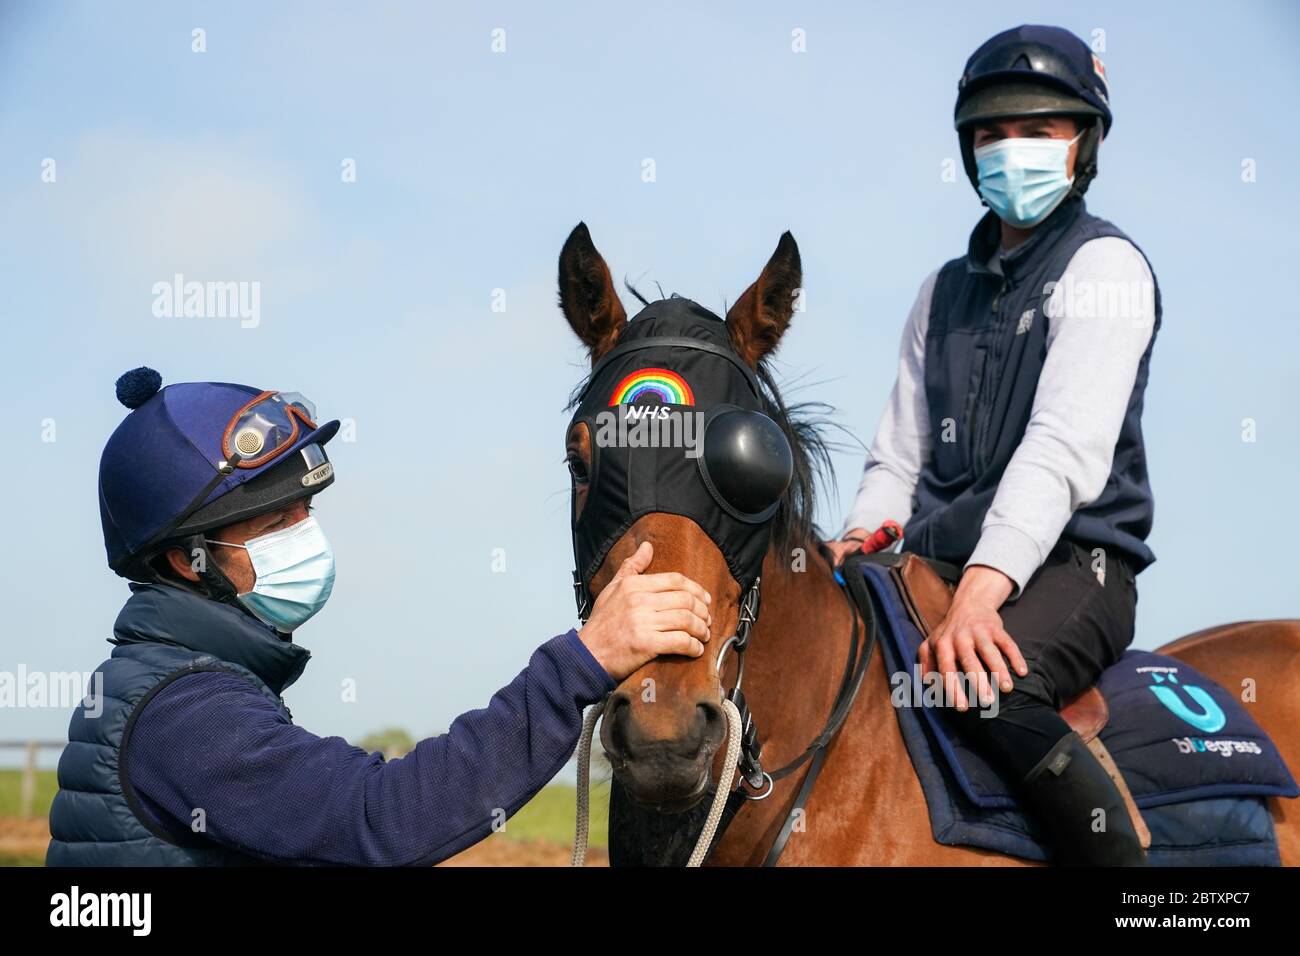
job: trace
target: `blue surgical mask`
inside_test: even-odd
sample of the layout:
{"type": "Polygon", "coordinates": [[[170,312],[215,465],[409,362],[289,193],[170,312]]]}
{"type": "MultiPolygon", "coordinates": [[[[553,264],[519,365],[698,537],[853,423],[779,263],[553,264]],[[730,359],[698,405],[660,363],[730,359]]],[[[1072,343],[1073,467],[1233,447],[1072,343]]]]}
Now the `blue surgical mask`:
{"type": "Polygon", "coordinates": [[[979,193],[998,217],[1010,225],[1019,228],[1030,228],[1044,221],[1067,195],[1073,183],[1073,178],[1066,175],[1066,168],[1070,146],[1080,138],[1081,133],[1070,141],[1052,138],[1015,138],[1003,139],[974,149],[979,181],[979,193]]]}
{"type": "Polygon", "coordinates": [[[335,564],[332,548],[314,517],[309,516],[289,528],[253,538],[242,544],[211,540],[207,543],[243,548],[248,552],[256,578],[253,590],[236,597],[258,619],[284,633],[290,633],[320,610],[330,597],[335,577],[335,564]]]}

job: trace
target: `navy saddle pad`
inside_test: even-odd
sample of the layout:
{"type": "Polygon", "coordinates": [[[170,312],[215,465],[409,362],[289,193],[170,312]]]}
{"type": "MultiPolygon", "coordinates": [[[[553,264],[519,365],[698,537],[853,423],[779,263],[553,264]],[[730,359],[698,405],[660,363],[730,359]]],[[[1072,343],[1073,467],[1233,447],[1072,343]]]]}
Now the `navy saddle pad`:
{"type": "MultiPolygon", "coordinates": [[[[1111,715],[1100,736],[1123,775],[1152,835],[1148,861],[1153,865],[1277,865],[1280,861],[1266,796],[1295,797],[1300,791],[1276,747],[1233,695],[1180,660],[1149,652],[1130,651],[1103,674],[1098,684],[1111,715]]],[[[1037,860],[1051,858],[1036,826],[1018,807],[1007,779],[955,734],[943,707],[926,706],[915,655],[923,637],[908,615],[887,567],[861,566],[876,604],[879,638],[901,731],[924,790],[935,839],[943,844],[975,846],[1037,860]]]]}

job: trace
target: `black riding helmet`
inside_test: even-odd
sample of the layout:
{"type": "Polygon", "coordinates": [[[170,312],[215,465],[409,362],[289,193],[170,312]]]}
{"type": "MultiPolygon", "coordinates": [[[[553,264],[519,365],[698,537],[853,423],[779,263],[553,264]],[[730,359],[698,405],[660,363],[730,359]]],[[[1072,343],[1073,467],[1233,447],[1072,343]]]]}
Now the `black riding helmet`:
{"type": "Polygon", "coordinates": [[[1071,196],[1083,196],[1097,171],[1097,151],[1101,140],[1110,130],[1112,119],[1104,64],[1080,38],[1060,27],[1025,25],[997,34],[979,47],[967,62],[961,78],[954,114],[964,165],[969,179],[978,192],[978,177],[973,148],[973,126],[998,119],[1039,115],[1068,115],[1077,118],[1082,130],[1071,196]]]}

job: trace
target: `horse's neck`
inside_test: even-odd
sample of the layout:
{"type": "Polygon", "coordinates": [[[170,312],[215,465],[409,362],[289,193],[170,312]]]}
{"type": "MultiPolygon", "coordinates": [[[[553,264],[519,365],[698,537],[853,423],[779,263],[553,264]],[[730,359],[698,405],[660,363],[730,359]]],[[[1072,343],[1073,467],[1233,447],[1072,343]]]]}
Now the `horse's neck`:
{"type": "MultiPolygon", "coordinates": [[[[841,865],[1021,865],[1022,861],[965,847],[939,845],[933,841],[925,798],[898,727],[882,653],[877,649],[871,660],[863,688],[838,737],[806,806],[805,829],[792,838],[781,860],[788,864],[841,865]]],[[[749,650],[744,688],[763,746],[762,763],[770,773],[796,757],[823,728],[844,674],[854,614],[829,566],[810,545],[806,570],[792,570],[787,556],[768,554],[764,567],[763,603],[749,650]]],[[[773,799],[748,804],[731,825],[710,861],[722,865],[761,864],[788,813],[803,776],[801,771],[779,783],[773,799]]]]}
{"type": "MultiPolygon", "coordinates": [[[[766,771],[775,771],[800,755],[824,728],[843,680],[857,614],[835,578],[833,568],[810,546],[805,570],[797,570],[770,552],[764,566],[763,605],[750,647],[744,688],[763,746],[762,761],[766,771]]],[[[836,828],[824,829],[815,823],[791,842],[782,860],[788,863],[868,865],[910,862],[912,849],[932,847],[924,802],[895,721],[880,653],[874,654],[865,682],[805,809],[816,820],[823,820],[817,800],[831,800],[834,818],[848,821],[853,840],[836,838],[836,828]],[[875,836],[890,827],[907,834],[898,852],[879,844],[875,836]]],[[[749,805],[732,826],[715,856],[715,863],[756,865],[763,860],[792,803],[804,772],[798,772],[781,783],[775,799],[749,805]]],[[[866,628],[859,617],[859,649],[866,628]]]]}
{"type": "Polygon", "coordinates": [[[764,743],[764,765],[774,768],[793,758],[819,733],[833,705],[849,653],[853,611],[835,579],[832,566],[820,555],[815,544],[807,543],[792,556],[770,549],[764,563],[761,608],[747,653],[745,693],[764,743]]]}

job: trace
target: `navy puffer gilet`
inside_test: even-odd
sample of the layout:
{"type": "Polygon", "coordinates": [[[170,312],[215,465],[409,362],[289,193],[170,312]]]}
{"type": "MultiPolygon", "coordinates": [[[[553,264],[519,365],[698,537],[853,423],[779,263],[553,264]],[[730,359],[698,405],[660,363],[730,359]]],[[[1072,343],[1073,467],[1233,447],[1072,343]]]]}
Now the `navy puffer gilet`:
{"type": "Polygon", "coordinates": [[[50,840],[46,866],[196,866],[241,865],[257,862],[214,843],[201,832],[202,813],[196,813],[197,830],[178,830],[154,818],[141,805],[130,784],[130,738],[135,719],[155,693],[174,680],[197,671],[220,670],[247,678],[289,720],[280,692],[299,677],[310,655],[306,650],[287,641],[241,610],[183,590],[162,585],[132,585],[133,594],[114,624],[114,653],[93,674],[87,696],[73,713],[68,742],[58,764],[58,791],[50,811],[50,840]]]}
{"type": "MultiPolygon", "coordinates": [[[[950,261],[940,270],[933,293],[925,350],[925,389],[932,435],[956,434],[956,441],[936,441],[917,483],[914,511],[905,528],[904,550],[962,565],[974,551],[1003,474],[1025,434],[1047,353],[1048,319],[1042,312],[1075,253],[1087,242],[1108,236],[1132,241],[1116,226],[1088,213],[1081,198],[1064,202],[1026,242],[1001,259],[1001,276],[987,266],[1001,242],[998,220],[989,212],[972,233],[966,256],[950,261]]],[[[1062,534],[1078,543],[1118,551],[1136,572],[1146,568],[1155,557],[1145,540],[1152,527],[1154,507],[1141,424],[1150,360],[1162,313],[1158,284],[1153,284],[1149,301],[1134,319],[1152,322],[1152,336],[1141,358],[1112,460],[1111,473],[1099,497],[1073,512],[1062,534]]]]}

